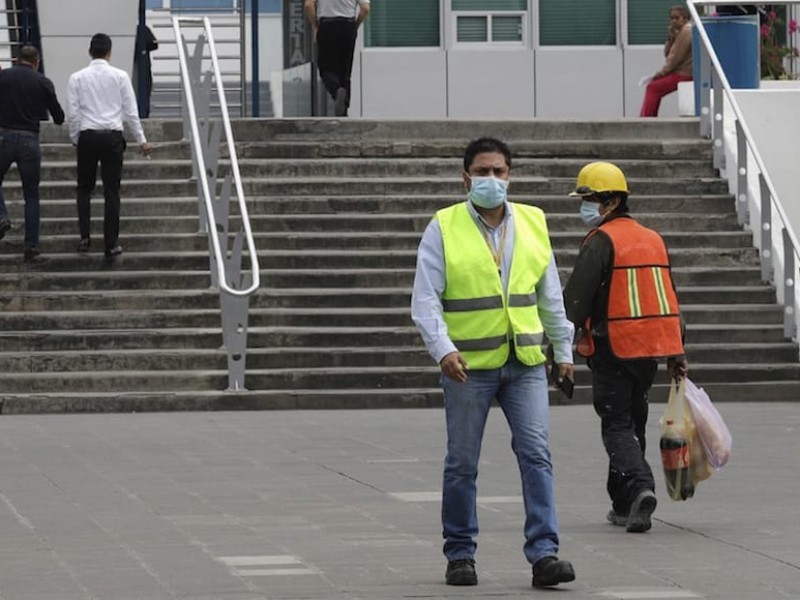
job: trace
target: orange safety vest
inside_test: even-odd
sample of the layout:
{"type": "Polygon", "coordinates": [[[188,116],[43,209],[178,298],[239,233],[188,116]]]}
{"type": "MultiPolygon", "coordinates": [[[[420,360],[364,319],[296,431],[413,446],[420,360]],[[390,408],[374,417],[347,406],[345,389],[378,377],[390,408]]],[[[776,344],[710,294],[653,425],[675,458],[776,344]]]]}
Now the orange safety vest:
{"type": "MultiPolygon", "coordinates": [[[[608,337],[610,349],[616,357],[623,360],[677,356],[684,353],[681,330],[678,302],[671,277],[669,259],[665,244],[658,233],[639,224],[634,219],[620,218],[605,222],[587,236],[587,240],[598,231],[602,231],[611,240],[613,248],[613,262],[607,309],[608,337]]],[[[584,327],[584,338],[578,342],[577,350],[580,355],[588,357],[595,353],[589,318],[584,327]]]]}

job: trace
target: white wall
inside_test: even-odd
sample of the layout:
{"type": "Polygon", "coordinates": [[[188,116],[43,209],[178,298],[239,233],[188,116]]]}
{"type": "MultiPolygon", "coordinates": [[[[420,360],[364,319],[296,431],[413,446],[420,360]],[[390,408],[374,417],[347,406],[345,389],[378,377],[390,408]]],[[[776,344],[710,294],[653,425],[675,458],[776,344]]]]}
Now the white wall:
{"type": "MultiPolygon", "coordinates": [[[[663,47],[659,46],[629,46],[624,48],[624,101],[625,107],[624,116],[629,117],[638,117],[644,96],[645,87],[638,85],[643,76],[650,76],[661,68],[664,62],[663,47]]],[[[672,118],[678,116],[677,92],[662,98],[659,114],[659,118],[672,118]]]]}
{"type": "MultiPolygon", "coordinates": [[[[354,79],[353,85],[361,81],[361,116],[372,118],[396,117],[401,118],[442,118],[447,116],[447,76],[446,53],[437,49],[405,49],[399,51],[376,49],[370,49],[361,53],[361,68],[358,80],[354,79]]],[[[358,115],[353,105],[353,116],[358,115]]]]}
{"type": "Polygon", "coordinates": [[[132,70],[136,32],[138,21],[138,3],[130,0],[60,0],[38,3],[39,21],[42,38],[42,48],[46,76],[53,81],[59,99],[64,103],[66,99],[66,86],[69,76],[74,72],[88,65],[90,58],[88,50],[91,37],[98,32],[107,33],[113,40],[111,63],[131,74],[132,70]]]}
{"type": "MultiPolygon", "coordinates": [[[[798,148],[800,148],[800,119],[797,114],[800,103],[800,88],[781,90],[735,90],[734,95],[757,146],[784,210],[796,235],[800,235],[800,203],[798,199],[797,173],[798,167],[798,148]]],[[[799,82],[787,82],[790,86],[799,82]]]]}
{"type": "Polygon", "coordinates": [[[534,60],[533,51],[523,49],[503,50],[458,49],[447,52],[448,116],[455,118],[526,118],[535,116],[534,60]]]}
{"type": "Polygon", "coordinates": [[[584,47],[580,48],[542,48],[536,51],[536,116],[548,118],[614,118],[623,116],[623,74],[621,49],[614,47],[584,47]]]}

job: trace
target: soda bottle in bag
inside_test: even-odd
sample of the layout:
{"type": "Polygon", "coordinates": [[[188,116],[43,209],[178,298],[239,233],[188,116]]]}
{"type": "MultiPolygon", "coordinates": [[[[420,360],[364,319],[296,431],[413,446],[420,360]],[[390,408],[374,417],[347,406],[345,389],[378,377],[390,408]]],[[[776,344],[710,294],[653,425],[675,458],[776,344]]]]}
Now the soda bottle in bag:
{"type": "Polygon", "coordinates": [[[661,432],[660,449],[667,490],[671,500],[685,500],[694,495],[694,485],[691,473],[691,447],[690,440],[691,432],[686,417],[688,409],[685,398],[685,386],[684,382],[678,383],[673,380],[670,384],[670,391],[666,409],[660,420],[661,432]]]}
{"type": "Polygon", "coordinates": [[[691,458],[689,441],[672,428],[675,423],[671,420],[665,420],[666,429],[660,440],[660,446],[662,462],[668,494],[674,500],[686,500],[694,495],[694,486],[690,471],[691,458]]]}

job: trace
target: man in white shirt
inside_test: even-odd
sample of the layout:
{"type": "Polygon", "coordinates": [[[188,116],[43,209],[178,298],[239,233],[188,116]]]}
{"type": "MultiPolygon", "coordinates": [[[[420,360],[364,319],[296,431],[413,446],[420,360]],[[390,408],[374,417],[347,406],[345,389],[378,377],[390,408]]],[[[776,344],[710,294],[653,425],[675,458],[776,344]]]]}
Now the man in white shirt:
{"type": "Polygon", "coordinates": [[[326,89],[335,102],[335,116],[347,116],[351,92],[351,73],[358,27],[366,19],[370,9],[370,0],[305,0],[304,9],[312,28],[313,38],[316,42],[318,51],[317,64],[326,89]]]}
{"type": "Polygon", "coordinates": [[[105,200],[104,229],[105,256],[112,259],[123,252],[118,242],[120,210],[120,183],[126,142],[123,136],[123,121],[127,123],[143,155],[149,157],[150,151],[138,114],[138,108],[128,73],[109,64],[112,44],[110,36],[100,32],[91,38],[89,53],[92,58],[89,66],[72,74],[68,82],[67,111],[71,141],[77,148],[77,200],[80,236],[79,252],[88,252],[90,247],[90,199],[96,183],[97,165],[100,161],[105,200]]]}

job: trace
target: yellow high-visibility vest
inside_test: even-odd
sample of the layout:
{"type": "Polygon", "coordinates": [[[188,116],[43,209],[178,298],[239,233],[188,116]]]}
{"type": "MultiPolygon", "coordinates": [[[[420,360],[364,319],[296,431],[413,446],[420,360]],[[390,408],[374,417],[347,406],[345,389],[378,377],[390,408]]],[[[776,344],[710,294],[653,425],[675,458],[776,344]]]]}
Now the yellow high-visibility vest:
{"type": "Polygon", "coordinates": [[[443,314],[450,338],[472,369],[487,369],[500,368],[509,358],[509,339],[513,339],[516,356],[521,363],[531,366],[546,362],[541,346],[544,332],[537,310],[536,285],[548,267],[552,254],[544,213],[540,209],[516,203],[512,204],[515,233],[507,296],[503,291],[499,270],[479,227],[470,214],[466,202],[437,211],[435,218],[439,221],[442,234],[445,260],[445,287],[442,297],[443,314]]]}

